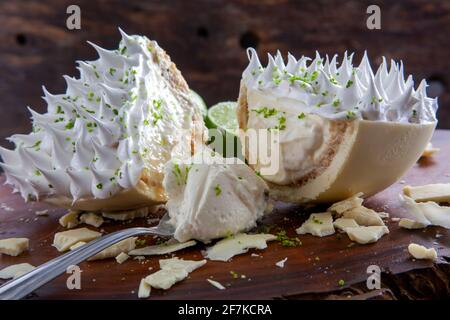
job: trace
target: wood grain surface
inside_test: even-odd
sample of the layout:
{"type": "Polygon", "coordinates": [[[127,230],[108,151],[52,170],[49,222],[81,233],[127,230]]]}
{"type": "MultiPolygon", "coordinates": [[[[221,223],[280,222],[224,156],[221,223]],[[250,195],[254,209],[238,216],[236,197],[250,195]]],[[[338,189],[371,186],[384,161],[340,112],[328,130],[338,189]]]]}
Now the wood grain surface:
{"type": "MultiPolygon", "coordinates": [[[[167,291],[153,290],[150,299],[268,299],[353,298],[365,299],[373,297],[398,298],[449,298],[450,269],[448,263],[450,259],[450,231],[439,227],[431,227],[421,230],[401,230],[394,221],[389,220],[387,224],[391,232],[376,243],[368,245],[352,245],[347,236],[337,234],[322,238],[307,235],[301,236],[302,246],[291,248],[282,247],[278,242],[270,243],[268,248],[262,251],[252,250],[247,254],[234,257],[230,263],[209,261],[206,265],[193,272],[189,278],[167,291]],[[439,259],[436,265],[428,261],[415,261],[407,251],[407,245],[413,242],[437,249],[439,259]],[[382,290],[370,291],[365,287],[366,271],[369,265],[378,265],[382,271],[382,290]],[[226,290],[218,290],[205,280],[211,277],[227,286],[226,290]],[[284,268],[276,267],[275,262],[288,258],[284,268]],[[231,275],[230,270],[246,277],[234,279],[231,275]],[[259,253],[263,257],[251,257],[253,252],[259,253]],[[338,283],[342,279],[346,284],[341,287],[338,283]]],[[[0,256],[0,268],[23,262],[39,265],[59,255],[52,245],[54,233],[63,230],[57,221],[65,210],[50,208],[40,203],[26,203],[7,186],[1,186],[0,191],[0,238],[27,237],[31,239],[31,250],[18,257],[0,256]],[[35,211],[49,208],[49,217],[36,216],[35,211]]],[[[150,273],[149,267],[158,270],[158,257],[150,257],[143,262],[129,260],[119,266],[114,259],[82,263],[82,290],[68,290],[66,286],[67,275],[63,275],[36,291],[30,298],[35,299],[136,299],[139,280],[150,273]]],[[[437,130],[432,143],[442,149],[433,159],[419,161],[402,179],[407,184],[416,185],[450,181],[450,131],[437,130]]],[[[293,237],[296,229],[308,216],[308,212],[320,212],[323,208],[305,210],[300,207],[278,203],[275,211],[265,219],[260,227],[277,226],[286,230],[293,237]]],[[[396,183],[384,191],[366,200],[365,205],[379,211],[386,211],[393,217],[404,217],[408,215],[399,206],[398,196],[404,184],[396,183]]],[[[203,243],[176,253],[178,257],[197,260],[202,259],[203,243]]],[[[107,232],[127,227],[148,225],[145,218],[128,223],[108,223],[101,227],[107,232]]],[[[148,239],[151,244],[155,239],[148,239]]]]}
{"type": "Polygon", "coordinates": [[[75,60],[96,59],[95,51],[85,42],[89,40],[107,48],[116,48],[120,37],[117,28],[121,27],[129,33],[143,34],[157,41],[171,55],[192,88],[204,96],[209,105],[225,100],[237,99],[241,74],[247,63],[245,47],[254,46],[263,57],[267,51],[273,53],[279,48],[284,55],[289,51],[297,56],[313,55],[317,49],[323,54],[343,54],[344,50],[354,51],[358,61],[366,48],[374,65],[380,64],[382,55],[404,61],[406,73],[415,75],[417,83],[424,77],[439,87],[440,97],[439,128],[450,128],[450,66],[448,38],[450,31],[450,1],[408,0],[314,0],[240,0],[172,0],[168,1],[108,0],[16,0],[12,1],[0,1],[0,106],[2,113],[0,120],[0,144],[4,146],[9,143],[3,139],[14,133],[27,132],[31,129],[27,105],[41,112],[45,111],[41,88],[44,84],[52,93],[60,93],[66,90],[62,74],[77,75],[75,60]],[[81,7],[81,30],[67,30],[66,25],[66,7],[75,3],[81,7]],[[366,26],[366,9],[372,3],[381,7],[381,30],[368,30],[366,26]]]}

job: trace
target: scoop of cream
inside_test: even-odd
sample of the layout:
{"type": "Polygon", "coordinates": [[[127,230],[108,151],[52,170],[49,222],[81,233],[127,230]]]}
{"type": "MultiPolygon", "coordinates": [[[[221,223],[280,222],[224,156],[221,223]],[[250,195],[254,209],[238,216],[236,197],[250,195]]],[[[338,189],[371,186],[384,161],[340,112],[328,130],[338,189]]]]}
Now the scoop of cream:
{"type": "Polygon", "coordinates": [[[266,183],[251,169],[241,160],[233,158],[224,159],[209,149],[205,149],[195,154],[190,160],[181,162],[174,159],[168,162],[165,167],[165,176],[163,182],[164,187],[169,197],[167,207],[171,218],[170,222],[175,228],[174,237],[181,242],[191,239],[196,239],[204,242],[248,230],[256,226],[256,221],[263,216],[268,207],[268,189],[266,183]]]}

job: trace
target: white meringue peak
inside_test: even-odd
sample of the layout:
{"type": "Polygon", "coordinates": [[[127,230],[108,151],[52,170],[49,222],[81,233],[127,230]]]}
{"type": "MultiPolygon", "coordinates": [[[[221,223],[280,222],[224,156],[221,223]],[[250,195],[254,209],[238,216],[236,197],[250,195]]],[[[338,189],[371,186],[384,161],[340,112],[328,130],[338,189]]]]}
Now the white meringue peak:
{"type": "Polygon", "coordinates": [[[186,131],[190,130],[192,115],[188,114],[183,106],[186,102],[174,93],[167,81],[161,74],[166,71],[152,55],[152,50],[159,48],[157,43],[143,36],[129,35],[120,30],[122,37],[118,50],[107,50],[90,43],[98,53],[99,57],[96,61],[78,61],[79,78],[64,76],[67,86],[66,94],[51,94],[44,88],[44,99],[48,106],[46,113],[40,114],[30,109],[34,130],[28,134],[15,134],[8,139],[16,145],[14,150],[0,148],[0,154],[3,160],[2,166],[6,175],[6,183],[13,185],[16,192],[20,192],[24,199],[38,199],[43,196],[62,195],[76,200],[87,197],[105,199],[124,189],[133,188],[138,182],[145,167],[149,173],[162,176],[164,165],[174,154],[181,158],[190,156],[188,148],[175,148],[177,142],[185,140],[186,131]]]}
{"type": "Polygon", "coordinates": [[[346,51],[339,67],[336,54],[330,61],[328,55],[323,59],[317,51],[315,58],[302,57],[298,60],[289,53],[286,65],[279,51],[274,57],[268,53],[268,65],[263,67],[254,48],[249,48],[247,52],[249,60],[249,66],[243,71],[242,80],[248,91],[255,90],[261,94],[265,94],[282,99],[288,99],[296,102],[300,112],[313,113],[329,119],[362,119],[376,121],[387,121],[407,123],[423,123],[436,122],[436,112],[438,107],[437,98],[428,98],[426,92],[427,81],[423,80],[415,90],[412,75],[405,80],[402,62],[398,63],[392,60],[389,67],[384,56],[381,64],[376,72],[372,70],[366,51],[359,66],[352,66],[353,54],[348,55],[346,51]]]}

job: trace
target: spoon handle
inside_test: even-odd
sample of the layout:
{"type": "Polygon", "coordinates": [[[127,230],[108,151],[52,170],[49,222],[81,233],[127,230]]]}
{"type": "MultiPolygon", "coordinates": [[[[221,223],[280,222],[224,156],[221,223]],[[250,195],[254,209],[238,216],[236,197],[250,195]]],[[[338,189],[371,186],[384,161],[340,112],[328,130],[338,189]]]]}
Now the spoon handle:
{"type": "Polygon", "coordinates": [[[38,288],[47,283],[66,271],[69,266],[78,264],[105,249],[118,242],[133,236],[149,234],[159,235],[157,227],[148,228],[139,227],[135,228],[131,228],[118,231],[112,233],[101,237],[71,251],[47,262],[43,264],[31,271],[23,275],[0,286],[0,300],[14,300],[23,298],[38,288]]]}

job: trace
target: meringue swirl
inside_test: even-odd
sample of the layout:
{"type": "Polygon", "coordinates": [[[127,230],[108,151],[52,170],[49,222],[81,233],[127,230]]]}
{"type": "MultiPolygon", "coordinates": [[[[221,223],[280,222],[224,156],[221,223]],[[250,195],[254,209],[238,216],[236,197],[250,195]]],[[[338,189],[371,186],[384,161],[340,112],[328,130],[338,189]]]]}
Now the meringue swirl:
{"type": "Polygon", "coordinates": [[[189,142],[186,136],[186,130],[190,130],[192,117],[183,106],[190,98],[179,99],[180,92],[175,93],[161,75],[164,70],[152,55],[152,50],[160,49],[157,43],[143,36],[129,35],[120,30],[122,37],[118,50],[106,50],[94,44],[90,43],[99,54],[98,61],[78,61],[79,79],[63,76],[68,86],[65,94],[51,94],[43,87],[44,99],[49,107],[45,114],[40,114],[30,109],[34,129],[28,134],[15,134],[8,139],[16,145],[14,150],[0,149],[7,181],[26,199],[38,199],[43,196],[61,195],[77,200],[83,198],[109,198],[121,190],[134,187],[141,177],[143,169],[148,170],[149,175],[162,176],[164,165],[174,154],[181,158],[190,156],[189,142]]]}
{"type": "Polygon", "coordinates": [[[291,104],[295,103],[299,113],[311,113],[330,119],[360,119],[376,121],[386,121],[408,123],[425,123],[436,122],[436,112],[438,107],[437,98],[429,98],[426,93],[427,84],[425,80],[421,81],[418,87],[414,90],[414,82],[411,74],[405,81],[403,62],[397,63],[392,59],[389,68],[384,56],[380,66],[374,74],[366,52],[358,67],[352,65],[353,54],[348,55],[346,51],[341,65],[338,65],[337,56],[322,58],[317,51],[315,59],[302,56],[299,60],[289,53],[286,65],[279,51],[274,57],[268,53],[268,66],[262,67],[256,51],[250,47],[247,51],[250,63],[243,73],[242,80],[248,91],[257,91],[259,95],[265,95],[282,99],[286,103],[291,104]]]}

